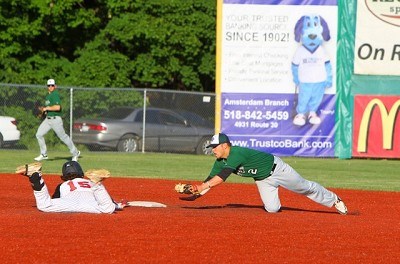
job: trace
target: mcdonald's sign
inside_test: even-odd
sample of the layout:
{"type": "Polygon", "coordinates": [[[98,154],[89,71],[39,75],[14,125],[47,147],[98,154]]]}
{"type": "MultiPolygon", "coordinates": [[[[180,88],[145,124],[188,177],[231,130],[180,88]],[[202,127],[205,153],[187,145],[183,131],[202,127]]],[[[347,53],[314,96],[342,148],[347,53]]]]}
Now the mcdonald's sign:
{"type": "Polygon", "coordinates": [[[358,157],[396,158],[400,158],[400,96],[382,96],[360,95],[356,95],[354,101],[353,135],[353,144],[352,155],[358,157]]]}

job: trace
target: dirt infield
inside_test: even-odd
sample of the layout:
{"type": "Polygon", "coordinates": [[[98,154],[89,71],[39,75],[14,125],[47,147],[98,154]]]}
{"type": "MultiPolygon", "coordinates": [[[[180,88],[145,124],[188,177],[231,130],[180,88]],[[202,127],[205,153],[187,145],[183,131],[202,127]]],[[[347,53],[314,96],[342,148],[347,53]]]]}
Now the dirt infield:
{"type": "MultiPolygon", "coordinates": [[[[397,263],[400,258],[400,192],[376,192],[341,190],[335,190],[346,202],[349,209],[349,215],[341,216],[332,208],[323,207],[303,197],[283,189],[279,191],[284,208],[281,213],[271,214],[264,212],[255,184],[224,184],[213,189],[205,196],[193,202],[181,201],[173,190],[174,182],[165,180],[156,180],[112,178],[104,183],[115,200],[126,198],[131,200],[160,202],[166,204],[168,208],[152,208],[132,207],[110,215],[43,213],[36,209],[31,187],[27,179],[21,176],[1,174],[0,179],[0,242],[2,263],[187,263],[372,263],[397,263]]],[[[51,192],[59,182],[59,176],[44,176],[51,192]]]]}

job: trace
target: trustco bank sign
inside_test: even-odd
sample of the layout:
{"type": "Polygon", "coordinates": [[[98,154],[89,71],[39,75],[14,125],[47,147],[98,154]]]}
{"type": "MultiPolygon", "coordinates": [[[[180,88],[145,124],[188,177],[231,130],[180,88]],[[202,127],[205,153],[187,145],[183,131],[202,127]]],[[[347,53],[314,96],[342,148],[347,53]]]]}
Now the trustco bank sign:
{"type": "Polygon", "coordinates": [[[383,21],[389,24],[400,27],[400,0],[365,0],[365,3],[368,9],[374,16],[383,21]]]}

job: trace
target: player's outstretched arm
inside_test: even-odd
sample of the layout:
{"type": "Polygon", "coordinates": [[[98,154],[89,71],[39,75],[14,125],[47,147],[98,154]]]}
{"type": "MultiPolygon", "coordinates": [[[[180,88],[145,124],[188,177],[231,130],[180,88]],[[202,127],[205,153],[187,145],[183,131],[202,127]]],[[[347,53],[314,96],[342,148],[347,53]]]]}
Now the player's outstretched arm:
{"type": "Polygon", "coordinates": [[[175,185],[175,191],[182,194],[188,194],[192,196],[186,197],[180,197],[181,200],[192,201],[193,201],[199,198],[209,191],[211,188],[220,184],[224,181],[222,178],[217,175],[207,181],[206,181],[199,185],[191,184],[184,184],[180,183],[175,185]]]}

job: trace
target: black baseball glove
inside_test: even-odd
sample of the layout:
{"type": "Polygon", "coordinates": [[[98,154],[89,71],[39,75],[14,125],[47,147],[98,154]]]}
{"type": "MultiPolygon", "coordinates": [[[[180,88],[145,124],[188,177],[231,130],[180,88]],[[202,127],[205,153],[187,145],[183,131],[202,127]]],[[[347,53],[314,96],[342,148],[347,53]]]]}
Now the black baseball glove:
{"type": "Polygon", "coordinates": [[[43,111],[44,107],[42,106],[37,106],[33,109],[33,113],[38,119],[42,120],[45,119],[47,115],[47,111],[43,111]]]}

